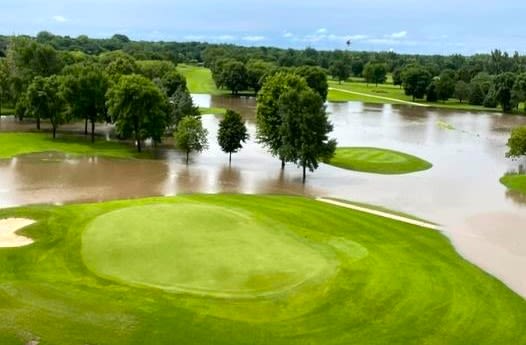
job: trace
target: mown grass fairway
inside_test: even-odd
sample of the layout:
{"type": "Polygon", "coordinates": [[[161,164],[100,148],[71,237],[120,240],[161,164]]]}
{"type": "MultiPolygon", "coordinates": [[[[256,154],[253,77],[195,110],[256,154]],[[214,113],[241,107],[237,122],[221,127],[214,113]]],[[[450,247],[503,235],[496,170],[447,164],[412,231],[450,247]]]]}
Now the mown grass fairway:
{"type": "Polygon", "coordinates": [[[212,94],[211,95],[228,93],[217,88],[213,80],[211,71],[207,68],[192,65],[178,64],[177,69],[181,74],[185,76],[187,80],[187,84],[188,88],[191,93],[195,93],[212,94]]]}
{"type": "Polygon", "coordinates": [[[266,344],[434,344],[463,345],[526,344],[526,301],[512,292],[503,284],[461,258],[444,236],[437,232],[298,197],[207,195],[122,201],[58,207],[38,206],[0,210],[0,217],[26,217],[39,221],[21,232],[37,241],[28,247],[0,250],[0,344],[24,344],[32,339],[39,339],[41,344],[266,344]],[[146,287],[153,282],[176,288],[165,289],[146,287]],[[209,294],[207,290],[222,291],[220,295],[209,294]],[[189,285],[191,289],[179,289],[181,284],[189,285]],[[115,270],[108,278],[106,270],[115,270]],[[145,281],[136,283],[137,276],[145,281]]]}
{"type": "Polygon", "coordinates": [[[384,149],[363,147],[337,148],[334,157],[330,160],[329,164],[342,168],[356,171],[383,174],[405,174],[430,169],[432,164],[417,157],[396,151],[384,149]]]}
{"type": "Polygon", "coordinates": [[[146,157],[147,153],[139,154],[131,146],[121,143],[98,140],[92,144],[89,137],[73,136],[60,137],[54,140],[52,139],[50,134],[46,133],[16,133],[0,133],[0,159],[9,158],[25,154],[47,152],[58,152],[79,155],[94,155],[117,158],[121,158],[146,157]]]}
{"type": "Polygon", "coordinates": [[[526,194],[526,175],[522,174],[511,174],[505,176],[500,179],[500,182],[504,185],[509,189],[515,191],[526,194]]]}

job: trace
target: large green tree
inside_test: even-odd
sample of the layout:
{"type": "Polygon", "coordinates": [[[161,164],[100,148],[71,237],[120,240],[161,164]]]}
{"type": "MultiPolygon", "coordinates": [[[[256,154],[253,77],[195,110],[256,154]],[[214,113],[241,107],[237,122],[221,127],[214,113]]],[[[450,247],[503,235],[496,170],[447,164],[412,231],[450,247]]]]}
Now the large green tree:
{"type": "Polygon", "coordinates": [[[364,78],[367,83],[373,83],[376,85],[385,83],[387,76],[387,70],[385,64],[381,63],[375,63],[369,62],[365,67],[363,73],[364,78]]]}
{"type": "Polygon", "coordinates": [[[328,86],[327,75],[325,71],[321,68],[316,66],[301,66],[303,67],[296,68],[295,72],[304,78],[307,82],[308,86],[319,94],[324,101],[326,101],[328,93],[328,86]]]}
{"type": "Polygon", "coordinates": [[[341,82],[346,80],[349,78],[351,71],[349,66],[345,61],[341,60],[337,60],[330,65],[329,72],[331,74],[332,78],[336,79],[341,85],[341,82]]]}
{"type": "Polygon", "coordinates": [[[183,150],[186,154],[186,164],[189,164],[189,154],[192,152],[201,152],[208,147],[207,135],[208,131],[203,128],[201,120],[199,117],[193,117],[190,116],[183,118],[177,127],[174,133],[175,144],[178,149],[183,150]]]}
{"type": "Polygon", "coordinates": [[[526,126],[522,126],[524,127],[519,127],[512,130],[511,135],[507,143],[509,150],[505,155],[509,158],[518,158],[526,155],[526,126]]]}
{"type": "Polygon", "coordinates": [[[328,135],[332,130],[332,126],[328,119],[323,99],[313,90],[309,88],[289,88],[279,99],[279,111],[282,119],[282,123],[280,127],[280,133],[282,140],[282,145],[280,149],[281,155],[288,161],[293,162],[302,167],[302,179],[305,184],[306,178],[306,169],[313,171],[318,168],[319,161],[331,158],[334,153],[337,143],[333,140],[329,140],[328,135]]]}
{"type": "Polygon", "coordinates": [[[138,73],[152,80],[156,79],[160,79],[167,74],[171,72],[175,71],[176,67],[174,63],[170,61],[152,60],[142,60],[136,62],[137,68],[138,73]]]}
{"type": "Polygon", "coordinates": [[[232,94],[237,95],[240,91],[244,90],[248,87],[247,82],[247,70],[245,66],[242,62],[234,60],[229,60],[223,65],[221,73],[222,84],[227,89],[231,90],[232,94]]]}
{"type": "Polygon", "coordinates": [[[106,94],[109,84],[107,77],[100,65],[91,63],[81,63],[66,67],[64,70],[63,94],[68,103],[71,114],[74,118],[84,119],[85,123],[85,134],[87,134],[88,120],[91,124],[91,141],[94,142],[95,138],[95,122],[106,120],[106,94]]]}
{"type": "Polygon", "coordinates": [[[126,138],[134,138],[136,142],[138,152],[142,150],[141,142],[148,138],[152,138],[154,142],[160,142],[167,125],[168,99],[162,90],[151,81],[145,77],[133,74],[123,76],[108,90],[107,97],[107,105],[109,114],[116,125],[116,129],[119,135],[126,138]]]}
{"type": "Polygon", "coordinates": [[[406,95],[412,96],[414,101],[417,98],[423,98],[425,95],[428,87],[431,82],[431,74],[424,68],[420,66],[411,66],[406,68],[402,71],[402,75],[403,85],[406,95]]]}
{"type": "Polygon", "coordinates": [[[229,165],[231,162],[232,153],[238,152],[249,137],[249,134],[240,114],[232,110],[228,110],[219,125],[218,136],[218,142],[223,151],[229,154],[229,165]]]}
{"type": "Polygon", "coordinates": [[[171,111],[169,115],[168,124],[168,128],[175,128],[179,123],[182,119],[188,116],[198,117],[201,115],[198,107],[194,105],[193,100],[188,90],[181,85],[174,93],[170,99],[171,107],[171,111]]]}
{"type": "Polygon", "coordinates": [[[496,98],[498,102],[501,106],[504,112],[509,112],[518,105],[513,103],[512,92],[514,85],[515,85],[516,75],[510,72],[506,72],[498,75],[495,79],[495,84],[496,98]]]}
{"type": "Polygon", "coordinates": [[[37,119],[37,129],[40,129],[40,119],[49,119],[52,125],[53,138],[56,138],[56,132],[59,125],[64,123],[67,119],[65,115],[65,107],[66,103],[61,91],[62,87],[60,78],[58,76],[44,77],[39,76],[34,78],[33,82],[29,86],[27,92],[27,105],[29,113],[37,119]]]}
{"type": "Polygon", "coordinates": [[[7,62],[8,61],[4,58],[0,58],[0,115],[2,115],[2,108],[3,104],[6,99],[8,94],[9,94],[9,70],[7,62]]]}
{"type": "Polygon", "coordinates": [[[269,150],[272,155],[278,157],[282,163],[284,169],[286,160],[280,151],[282,147],[282,137],[280,131],[282,123],[282,117],[280,111],[280,106],[279,99],[284,93],[290,89],[294,89],[299,91],[309,89],[306,80],[294,73],[286,72],[279,72],[267,79],[258,95],[257,102],[257,140],[261,143],[269,150]]]}
{"type": "Polygon", "coordinates": [[[185,77],[180,73],[175,70],[172,70],[161,77],[161,85],[165,92],[169,97],[173,96],[176,91],[180,88],[187,90],[187,81],[185,77]]]}
{"type": "Polygon", "coordinates": [[[257,94],[261,88],[263,84],[266,77],[276,68],[274,64],[258,59],[252,59],[247,62],[246,66],[247,74],[247,86],[253,89],[255,94],[257,94]]]}
{"type": "Polygon", "coordinates": [[[455,90],[454,94],[455,96],[460,102],[461,103],[469,97],[470,93],[469,85],[464,81],[462,80],[458,80],[455,86],[455,90]]]}

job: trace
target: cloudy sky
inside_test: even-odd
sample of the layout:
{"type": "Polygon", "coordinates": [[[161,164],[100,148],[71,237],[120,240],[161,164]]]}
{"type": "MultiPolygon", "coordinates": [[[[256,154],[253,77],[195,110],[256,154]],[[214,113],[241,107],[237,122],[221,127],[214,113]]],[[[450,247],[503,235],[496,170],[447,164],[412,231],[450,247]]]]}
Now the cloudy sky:
{"type": "Polygon", "coordinates": [[[524,26],[524,18],[526,14],[526,1],[520,0],[344,0],[194,0],[46,0],[0,0],[0,34],[35,34],[45,29],[57,34],[76,36],[84,34],[94,37],[108,37],[116,33],[126,34],[133,39],[222,42],[249,45],[267,45],[283,47],[303,48],[308,46],[319,49],[344,49],[346,40],[352,39],[352,50],[392,50],[398,52],[427,53],[456,53],[469,54],[488,51],[495,48],[526,54],[526,30],[524,26]]]}

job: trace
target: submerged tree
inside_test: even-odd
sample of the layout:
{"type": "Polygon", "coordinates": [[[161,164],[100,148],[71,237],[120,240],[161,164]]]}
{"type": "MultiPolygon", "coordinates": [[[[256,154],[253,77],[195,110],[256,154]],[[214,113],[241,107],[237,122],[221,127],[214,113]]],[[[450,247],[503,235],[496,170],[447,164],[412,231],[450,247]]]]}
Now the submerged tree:
{"type": "Polygon", "coordinates": [[[282,123],[282,117],[280,113],[280,106],[279,102],[280,96],[290,89],[298,90],[299,91],[309,89],[306,81],[301,77],[293,73],[284,72],[280,72],[267,79],[261,90],[257,99],[257,135],[258,141],[268,148],[271,154],[278,157],[282,163],[282,169],[284,169],[286,160],[282,155],[280,151],[283,145],[280,130],[282,123]]]}
{"type": "Polygon", "coordinates": [[[219,124],[218,137],[218,142],[223,151],[229,154],[229,163],[231,163],[231,159],[232,153],[238,152],[249,137],[247,129],[240,114],[228,109],[223,119],[219,124]]]}
{"type": "Polygon", "coordinates": [[[201,152],[207,148],[208,146],[207,136],[208,132],[202,125],[201,119],[197,117],[184,117],[178,125],[174,134],[175,144],[178,149],[183,150],[186,154],[186,163],[188,166],[189,160],[189,154],[194,151],[201,152]]]}
{"type": "Polygon", "coordinates": [[[66,67],[65,74],[63,92],[73,116],[85,120],[85,134],[88,134],[88,120],[91,124],[91,141],[94,142],[95,138],[95,122],[105,120],[106,114],[106,93],[108,89],[108,79],[99,65],[82,63],[84,64],[77,64],[66,67]]]}
{"type": "Polygon", "coordinates": [[[61,92],[61,82],[57,76],[52,76],[50,77],[36,77],[30,85],[26,95],[28,112],[37,119],[37,129],[40,129],[40,118],[49,119],[52,125],[53,134],[53,138],[56,139],[56,131],[59,125],[64,123],[66,119],[64,111],[66,103],[61,92]]]}
{"type": "Polygon", "coordinates": [[[107,101],[108,111],[116,125],[118,134],[126,138],[133,137],[136,141],[138,153],[142,150],[141,141],[151,137],[154,142],[160,142],[161,138],[165,131],[167,124],[168,101],[166,95],[151,81],[145,77],[137,75],[127,75],[121,77],[117,83],[108,90],[107,97],[107,101]]]}
{"type": "Polygon", "coordinates": [[[294,89],[290,88],[279,98],[279,109],[282,119],[282,124],[280,127],[280,132],[282,139],[282,146],[280,150],[281,154],[287,161],[294,162],[302,167],[302,179],[304,184],[306,180],[306,171],[308,168],[311,172],[318,168],[319,161],[330,159],[334,153],[336,146],[336,140],[329,140],[328,135],[333,129],[332,125],[329,120],[322,98],[315,92],[311,89],[294,89]]]}

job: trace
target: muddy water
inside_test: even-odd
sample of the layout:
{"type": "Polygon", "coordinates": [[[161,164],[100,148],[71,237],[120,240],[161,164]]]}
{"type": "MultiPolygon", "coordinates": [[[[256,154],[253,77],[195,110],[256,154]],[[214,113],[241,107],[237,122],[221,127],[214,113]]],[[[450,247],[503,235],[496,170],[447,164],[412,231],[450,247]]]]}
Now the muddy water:
{"type": "MultiPolygon", "coordinates": [[[[228,167],[228,158],[216,144],[218,117],[204,115],[203,122],[209,133],[210,149],[202,154],[193,156],[189,166],[185,166],[183,155],[172,149],[161,149],[158,160],[111,160],[94,157],[75,158],[54,154],[28,155],[0,162],[0,207],[36,203],[59,203],[161,195],[173,195],[196,192],[205,193],[237,192],[250,194],[267,193],[283,193],[316,196],[331,196],[380,205],[419,216],[444,225],[448,235],[461,253],[470,260],[506,282],[514,290],[526,297],[526,199],[517,194],[508,192],[498,181],[505,172],[518,170],[520,162],[513,162],[504,158],[505,144],[511,128],[526,124],[526,117],[437,110],[386,105],[364,105],[360,103],[328,104],[335,130],[333,134],[341,146],[370,146],[390,148],[417,155],[433,163],[434,167],[428,171],[402,176],[387,176],[353,172],[324,165],[309,177],[306,186],[301,185],[301,171],[290,164],[283,173],[278,161],[267,154],[263,148],[252,139],[239,154],[234,155],[232,167],[228,167]]],[[[255,100],[251,98],[212,97],[207,95],[196,95],[195,100],[203,107],[229,107],[241,112],[247,120],[251,138],[255,137],[255,100]]],[[[18,129],[20,125],[8,118],[0,119],[0,130],[18,129]]],[[[69,126],[66,130],[77,131],[83,129],[81,124],[69,126]]],[[[101,128],[101,135],[109,136],[112,127],[101,128]]]]}

